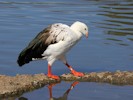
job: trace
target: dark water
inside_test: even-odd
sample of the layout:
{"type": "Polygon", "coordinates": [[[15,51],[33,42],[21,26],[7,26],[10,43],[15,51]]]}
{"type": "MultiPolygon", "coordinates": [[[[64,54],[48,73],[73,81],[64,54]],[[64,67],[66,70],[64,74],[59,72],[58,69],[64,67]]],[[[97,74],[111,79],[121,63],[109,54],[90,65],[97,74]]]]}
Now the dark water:
{"type": "MultiPolygon", "coordinates": [[[[89,72],[96,71],[94,72],[105,71],[111,71],[122,70],[133,71],[133,0],[70,0],[35,0],[0,0],[0,74],[12,75],[13,76],[17,74],[28,74],[43,73],[47,73],[47,61],[38,61],[32,62],[28,64],[21,68],[19,68],[16,62],[19,53],[30,41],[34,37],[45,27],[50,24],[54,23],[59,22],[71,25],[73,22],[78,20],[86,23],[89,27],[89,39],[84,38],[68,53],[67,57],[69,62],[76,70],[84,72],[89,72]]],[[[119,100],[117,99],[126,100],[132,100],[133,96],[133,86],[113,86],[108,84],[86,83],[79,83],[74,89],[70,91],[68,96],[68,100],[119,100]]],[[[45,87],[40,89],[23,95],[26,98],[30,100],[49,100],[49,93],[47,87],[45,87]]],[[[53,96],[58,97],[62,96],[65,91],[67,91],[72,83],[61,82],[63,83],[56,85],[53,89],[53,96]]],[[[60,75],[64,73],[68,73],[69,71],[63,64],[57,61],[53,66],[52,70],[54,74],[60,75]]]]}

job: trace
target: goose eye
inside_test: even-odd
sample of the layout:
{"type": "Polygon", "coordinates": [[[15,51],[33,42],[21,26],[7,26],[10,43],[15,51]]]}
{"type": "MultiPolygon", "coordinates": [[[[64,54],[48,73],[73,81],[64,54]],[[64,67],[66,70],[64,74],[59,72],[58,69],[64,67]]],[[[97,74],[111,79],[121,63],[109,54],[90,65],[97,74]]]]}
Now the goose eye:
{"type": "Polygon", "coordinates": [[[85,29],[86,31],[86,28],[85,29]]]}

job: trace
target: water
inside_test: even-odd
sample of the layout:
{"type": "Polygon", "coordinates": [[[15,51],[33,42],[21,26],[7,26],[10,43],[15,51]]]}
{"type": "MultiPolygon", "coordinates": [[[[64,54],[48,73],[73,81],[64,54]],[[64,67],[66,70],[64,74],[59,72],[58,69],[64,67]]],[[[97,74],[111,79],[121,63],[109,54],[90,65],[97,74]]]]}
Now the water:
{"type": "MultiPolygon", "coordinates": [[[[68,93],[67,98],[68,99],[59,99],[61,96],[62,98],[65,92],[66,93],[70,87],[72,83],[73,82],[69,83],[62,82],[61,84],[58,84],[53,87],[52,92],[52,97],[54,98],[58,98],[58,99],[52,99],[55,100],[132,100],[133,96],[133,90],[131,86],[114,86],[107,84],[103,84],[83,82],[78,84],[68,93]]],[[[22,96],[23,97],[27,98],[29,100],[50,100],[49,97],[50,99],[49,93],[50,95],[48,87],[43,87],[45,88],[42,88],[32,92],[33,93],[28,93],[22,96]]],[[[64,97],[65,98],[65,95],[64,97]]]]}
{"type": "MultiPolygon", "coordinates": [[[[85,72],[89,72],[112,71],[120,70],[133,71],[133,8],[133,0],[70,0],[72,1],[64,0],[51,0],[53,1],[45,0],[25,0],[21,1],[15,0],[0,0],[0,62],[0,74],[10,75],[13,76],[17,74],[26,74],[47,73],[47,61],[38,61],[32,62],[28,64],[21,68],[19,68],[16,62],[18,55],[23,48],[45,27],[50,24],[58,22],[64,23],[70,25],[75,21],[79,20],[86,23],[89,27],[89,38],[87,39],[83,37],[81,41],[68,53],[67,57],[68,61],[73,68],[79,71],[85,72]]],[[[117,99],[126,100],[132,100],[133,96],[132,93],[133,87],[129,86],[114,86],[106,84],[88,83],[80,83],[68,94],[68,100],[101,100],[105,99],[112,100],[119,100],[117,99]]],[[[35,100],[39,97],[39,100],[49,99],[49,96],[47,87],[22,95],[30,100],[35,100]]],[[[60,96],[68,89],[72,83],[63,82],[55,86],[52,94],[56,97],[60,96]],[[64,87],[68,85],[68,88],[64,87]]],[[[70,71],[62,63],[58,61],[54,63],[52,70],[54,74],[60,75],[64,73],[68,73],[70,71]]]]}

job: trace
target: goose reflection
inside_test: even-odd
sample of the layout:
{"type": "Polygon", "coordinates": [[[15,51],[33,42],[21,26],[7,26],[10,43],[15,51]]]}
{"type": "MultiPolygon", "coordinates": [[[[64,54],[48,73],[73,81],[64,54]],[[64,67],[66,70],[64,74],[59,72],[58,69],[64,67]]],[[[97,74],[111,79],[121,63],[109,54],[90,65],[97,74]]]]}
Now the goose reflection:
{"type": "MultiPolygon", "coordinates": [[[[72,83],[69,89],[65,91],[65,93],[61,96],[57,98],[55,97],[53,97],[52,90],[53,86],[57,85],[55,83],[51,84],[48,86],[50,98],[49,100],[67,100],[68,95],[73,88],[80,82],[76,81],[72,83]]],[[[57,84],[58,84],[58,83],[57,82],[57,84]]]]}
{"type": "MultiPolygon", "coordinates": [[[[80,83],[77,81],[76,81],[72,83],[69,88],[65,91],[63,95],[59,97],[53,97],[52,89],[56,84],[60,84],[58,83],[53,83],[48,85],[49,96],[49,100],[68,100],[67,97],[68,99],[68,95],[73,88],[78,84],[80,83]]],[[[23,97],[19,97],[18,100],[28,100],[28,98],[23,97]]],[[[15,100],[15,98],[11,98],[10,100],[15,100]]]]}

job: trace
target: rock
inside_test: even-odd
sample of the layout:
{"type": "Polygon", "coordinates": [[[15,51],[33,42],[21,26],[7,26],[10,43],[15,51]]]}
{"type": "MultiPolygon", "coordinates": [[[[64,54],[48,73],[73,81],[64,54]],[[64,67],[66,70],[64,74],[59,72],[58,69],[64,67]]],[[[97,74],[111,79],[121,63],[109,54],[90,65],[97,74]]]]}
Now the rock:
{"type": "Polygon", "coordinates": [[[61,80],[56,80],[49,78],[45,75],[44,74],[26,75],[21,75],[17,74],[16,76],[12,76],[0,75],[0,99],[3,98],[9,97],[17,95],[21,95],[25,92],[33,90],[44,86],[51,83],[56,83],[62,81],[73,81],[96,82],[101,82],[113,84],[118,85],[133,85],[133,72],[125,71],[118,71],[114,72],[98,72],[84,73],[84,76],[82,77],[78,77],[74,76],[71,74],[64,74],[60,76],[61,80]]]}

